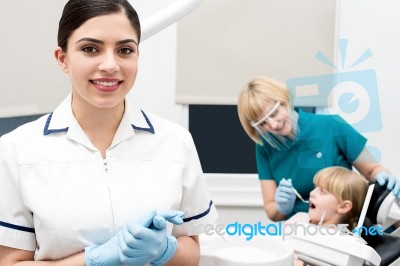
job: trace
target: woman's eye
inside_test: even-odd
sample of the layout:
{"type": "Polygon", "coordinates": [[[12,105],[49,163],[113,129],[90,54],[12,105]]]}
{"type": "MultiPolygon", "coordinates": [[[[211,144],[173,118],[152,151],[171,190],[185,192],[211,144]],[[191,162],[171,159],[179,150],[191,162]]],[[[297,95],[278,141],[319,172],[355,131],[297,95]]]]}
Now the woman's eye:
{"type": "Polygon", "coordinates": [[[130,48],[121,48],[119,51],[119,53],[123,54],[128,55],[135,52],[134,51],[134,50],[130,48]]]}
{"type": "Polygon", "coordinates": [[[95,53],[99,51],[94,47],[89,46],[87,47],[82,48],[82,52],[83,51],[87,53],[95,53]]]}
{"type": "Polygon", "coordinates": [[[278,110],[277,110],[271,114],[270,117],[271,118],[273,118],[277,116],[278,112],[278,110]]]}

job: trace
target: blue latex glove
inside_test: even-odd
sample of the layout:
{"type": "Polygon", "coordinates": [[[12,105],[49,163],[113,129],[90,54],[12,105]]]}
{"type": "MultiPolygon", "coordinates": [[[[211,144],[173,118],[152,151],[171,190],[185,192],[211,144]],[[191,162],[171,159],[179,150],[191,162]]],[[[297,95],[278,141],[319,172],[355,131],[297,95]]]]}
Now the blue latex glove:
{"type": "MultiPolygon", "coordinates": [[[[94,245],[85,248],[85,260],[87,266],[115,266],[123,264],[134,265],[143,265],[159,259],[164,263],[168,261],[175,253],[177,246],[176,239],[172,236],[167,236],[166,220],[163,216],[157,215],[157,211],[150,211],[127,223],[115,236],[105,243],[99,246],[94,245]]],[[[163,214],[170,220],[179,224],[181,218],[182,212],[170,211],[165,211],[163,214]]]]}
{"type": "Polygon", "coordinates": [[[378,184],[382,186],[386,184],[387,189],[392,190],[393,193],[398,200],[400,200],[400,179],[393,175],[387,172],[381,171],[383,172],[379,172],[374,178],[374,179],[378,184]]]}
{"type": "Polygon", "coordinates": [[[285,180],[287,179],[282,179],[279,184],[279,185],[276,190],[275,195],[275,203],[276,201],[278,207],[278,211],[285,215],[287,215],[291,213],[293,209],[296,198],[296,196],[293,190],[292,189],[292,181],[291,179],[285,180]]]}
{"type": "Polygon", "coordinates": [[[180,211],[168,210],[157,210],[157,216],[161,216],[165,218],[165,220],[166,220],[176,225],[178,225],[183,223],[184,212],[180,211]]]}
{"type": "MultiPolygon", "coordinates": [[[[178,225],[183,223],[184,213],[180,211],[166,210],[158,210],[157,215],[153,220],[153,224],[151,227],[159,230],[163,230],[166,226],[166,220],[174,224],[178,225]]],[[[171,259],[175,253],[177,248],[177,239],[173,236],[167,234],[166,240],[165,247],[163,252],[158,254],[158,258],[151,262],[152,265],[163,265],[167,263],[171,259]]]]}

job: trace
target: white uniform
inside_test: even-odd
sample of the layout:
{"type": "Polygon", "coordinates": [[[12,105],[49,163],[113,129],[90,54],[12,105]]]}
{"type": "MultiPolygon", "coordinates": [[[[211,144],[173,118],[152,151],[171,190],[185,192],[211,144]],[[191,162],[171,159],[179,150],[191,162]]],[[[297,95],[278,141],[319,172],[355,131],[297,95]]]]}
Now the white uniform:
{"type": "Polygon", "coordinates": [[[89,140],[72,114],[71,105],[71,96],[68,96],[52,114],[44,116],[36,121],[24,125],[0,138],[0,245],[27,250],[36,251],[35,260],[52,260],[66,257],[83,250],[85,246],[104,243],[116,233],[125,222],[144,210],[159,209],[169,209],[180,210],[185,213],[185,224],[168,228],[176,236],[198,234],[205,224],[214,223],[217,218],[216,210],[210,198],[204,181],[198,156],[190,133],[182,127],[159,117],[142,112],[127,96],[125,103],[125,113],[111,146],[107,151],[105,160],[89,140]]]}

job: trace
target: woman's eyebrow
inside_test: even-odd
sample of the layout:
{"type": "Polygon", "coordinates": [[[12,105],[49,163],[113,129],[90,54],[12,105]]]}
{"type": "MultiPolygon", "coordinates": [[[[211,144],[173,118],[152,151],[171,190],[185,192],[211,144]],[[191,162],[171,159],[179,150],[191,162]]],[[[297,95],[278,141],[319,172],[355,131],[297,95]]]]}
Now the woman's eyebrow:
{"type": "MultiPolygon", "coordinates": [[[[96,43],[102,45],[104,45],[104,42],[100,40],[92,38],[86,37],[81,39],[76,42],[77,43],[85,41],[96,43]]],[[[133,39],[126,39],[124,40],[118,41],[117,40],[116,45],[126,44],[127,43],[131,43],[131,42],[135,44],[136,45],[138,45],[136,41],[133,39]]]]}
{"type": "Polygon", "coordinates": [[[127,40],[122,40],[115,43],[118,45],[129,43],[131,43],[131,42],[135,44],[136,45],[138,45],[137,41],[136,41],[133,39],[125,39],[127,40]]]}
{"type": "Polygon", "coordinates": [[[83,38],[77,41],[76,43],[82,42],[85,41],[91,42],[103,45],[105,43],[102,41],[97,39],[85,37],[86,38],[83,38]]]}

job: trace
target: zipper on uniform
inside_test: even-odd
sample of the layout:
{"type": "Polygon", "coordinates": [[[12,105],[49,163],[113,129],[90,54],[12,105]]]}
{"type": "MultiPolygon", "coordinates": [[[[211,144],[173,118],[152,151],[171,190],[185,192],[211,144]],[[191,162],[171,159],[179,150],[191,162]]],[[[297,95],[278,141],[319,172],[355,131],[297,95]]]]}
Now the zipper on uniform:
{"type": "Polygon", "coordinates": [[[108,163],[107,159],[103,159],[103,163],[105,170],[106,173],[108,173],[108,163]]]}

